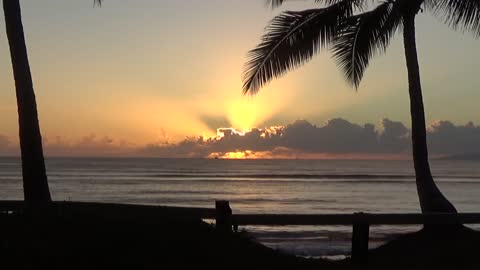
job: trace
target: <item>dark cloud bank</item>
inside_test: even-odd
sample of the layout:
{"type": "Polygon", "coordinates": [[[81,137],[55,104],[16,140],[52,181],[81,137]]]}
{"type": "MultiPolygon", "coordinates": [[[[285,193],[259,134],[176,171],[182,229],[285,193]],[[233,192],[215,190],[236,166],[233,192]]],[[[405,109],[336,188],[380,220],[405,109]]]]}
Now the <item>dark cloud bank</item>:
{"type": "MultiPolygon", "coordinates": [[[[410,131],[403,123],[384,119],[380,127],[376,127],[372,124],[358,125],[343,119],[333,119],[321,126],[314,125],[304,120],[298,120],[289,125],[252,130],[243,134],[227,128],[217,130],[224,135],[216,138],[190,137],[176,143],[156,143],[143,146],[135,145],[105,137],[88,136],[76,143],[66,143],[60,138],[45,142],[45,151],[48,156],[142,156],[165,157],[225,157],[228,152],[242,152],[245,157],[315,158],[323,154],[334,156],[402,156],[407,157],[411,150],[410,131]]],[[[459,155],[470,153],[480,153],[480,127],[470,122],[465,125],[456,125],[448,121],[438,121],[428,127],[429,148],[431,153],[438,156],[459,155]]],[[[7,137],[0,135],[0,155],[11,155],[18,152],[17,147],[12,144],[7,137]]]]}
{"type": "MultiPolygon", "coordinates": [[[[331,120],[322,126],[316,126],[304,120],[298,120],[293,123],[283,127],[274,127],[262,129],[254,129],[242,135],[230,129],[219,129],[225,135],[220,138],[205,139],[200,137],[186,139],[177,144],[149,145],[141,150],[146,154],[156,156],[189,156],[194,157],[221,156],[225,153],[243,151],[248,155],[253,156],[257,153],[262,153],[266,156],[294,157],[313,156],[317,154],[348,155],[354,154],[361,155],[407,155],[410,151],[411,146],[409,129],[403,123],[384,119],[379,129],[372,124],[359,125],[340,118],[331,120]]],[[[475,125],[471,122],[465,125],[456,125],[448,121],[440,121],[428,126],[428,135],[431,153],[437,155],[453,155],[476,152],[480,152],[480,127],[475,125]]]]}

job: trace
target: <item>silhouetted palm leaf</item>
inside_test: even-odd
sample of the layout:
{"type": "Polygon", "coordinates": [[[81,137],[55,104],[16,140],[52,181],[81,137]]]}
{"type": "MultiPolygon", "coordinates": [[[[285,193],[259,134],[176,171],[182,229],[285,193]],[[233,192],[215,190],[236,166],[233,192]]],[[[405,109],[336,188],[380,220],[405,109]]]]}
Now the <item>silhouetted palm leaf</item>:
{"type": "Polygon", "coordinates": [[[306,11],[291,11],[285,12],[273,19],[266,29],[267,33],[263,36],[262,41],[255,49],[249,52],[248,61],[245,67],[243,92],[252,94],[256,93],[261,87],[274,78],[278,77],[290,70],[303,64],[312,58],[312,56],[322,48],[326,47],[334,38],[338,30],[339,22],[352,15],[354,10],[367,0],[325,0],[328,1],[336,1],[337,3],[325,8],[305,10],[306,11]]]}
{"type": "MultiPolygon", "coordinates": [[[[270,7],[275,8],[281,6],[284,2],[291,1],[300,1],[298,0],[265,0],[266,5],[270,7]]],[[[314,1],[321,4],[330,5],[336,4],[342,1],[344,0],[316,0],[314,1]]],[[[357,6],[359,7],[363,7],[363,3],[359,5],[357,6]]],[[[375,0],[370,0],[368,1],[372,2],[375,0]]],[[[357,1],[360,2],[366,2],[364,1],[357,1]]],[[[356,4],[355,2],[354,4],[356,4]]]]}
{"type": "Polygon", "coordinates": [[[266,0],[265,2],[267,6],[274,8],[281,6],[285,1],[288,1],[286,0],[266,0]]]}
{"type": "Polygon", "coordinates": [[[461,29],[473,32],[476,37],[480,37],[480,0],[427,0],[426,4],[432,8],[435,14],[441,16],[445,21],[449,25],[456,30],[461,29]]]}
{"type": "Polygon", "coordinates": [[[385,51],[402,20],[402,15],[400,7],[400,2],[384,2],[371,11],[365,12],[348,18],[341,23],[339,33],[333,43],[333,53],[338,62],[339,66],[343,69],[347,79],[354,87],[358,87],[371,58],[377,53],[385,51]]]}

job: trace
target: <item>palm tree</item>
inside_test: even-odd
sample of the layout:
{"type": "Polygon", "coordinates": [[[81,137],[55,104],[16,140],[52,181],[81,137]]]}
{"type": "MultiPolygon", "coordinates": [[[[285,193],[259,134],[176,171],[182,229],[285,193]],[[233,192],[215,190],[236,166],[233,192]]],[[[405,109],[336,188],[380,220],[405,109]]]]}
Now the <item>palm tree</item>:
{"type": "MultiPolygon", "coordinates": [[[[23,27],[19,0],[3,0],[3,4],[6,29],[9,44],[14,77],[16,90],[19,124],[19,132],[22,164],[22,168],[24,195],[24,200],[33,205],[51,202],[51,197],[49,189],[43,153],[42,141],[38,118],[37,107],[27,52],[23,27]]],[[[94,5],[101,5],[102,0],[94,0],[94,5]]]]}
{"type": "MultiPolygon", "coordinates": [[[[382,1],[368,0],[315,0],[325,7],[300,11],[286,11],[274,18],[266,28],[267,32],[258,46],[249,52],[249,58],[244,71],[243,94],[255,94],[268,82],[305,63],[322,49],[330,49],[349,82],[357,89],[372,56],[385,52],[392,38],[399,30],[403,30],[403,37],[408,76],[412,126],[411,131],[413,151],[413,157],[418,195],[422,212],[444,212],[455,213],[456,209],[439,190],[434,181],[430,169],[428,157],[425,118],[415,34],[415,16],[424,10],[440,17],[452,28],[470,31],[478,37],[480,33],[480,0],[386,0],[382,1]]],[[[280,6],[285,0],[269,0],[272,7],[280,6]]]]}
{"type": "Polygon", "coordinates": [[[9,44],[14,77],[16,90],[19,124],[19,132],[22,163],[24,198],[27,203],[47,203],[51,201],[42,147],[42,140],[39,125],[36,102],[25,42],[19,0],[4,0],[3,4],[7,36],[9,44]]]}

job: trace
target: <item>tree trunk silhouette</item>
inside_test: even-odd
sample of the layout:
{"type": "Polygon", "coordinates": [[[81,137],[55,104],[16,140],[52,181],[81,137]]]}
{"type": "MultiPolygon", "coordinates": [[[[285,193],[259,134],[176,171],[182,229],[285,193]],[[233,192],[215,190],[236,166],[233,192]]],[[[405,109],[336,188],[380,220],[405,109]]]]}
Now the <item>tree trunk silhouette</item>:
{"type": "Polygon", "coordinates": [[[24,198],[27,203],[42,204],[51,201],[46,172],[42,146],[42,142],[38,119],[36,103],[26,46],[22,23],[20,5],[19,0],[3,0],[3,5],[5,18],[6,30],[9,44],[15,82],[19,122],[19,132],[22,163],[24,198]]]}
{"type": "Polygon", "coordinates": [[[428,158],[425,117],[422,93],[419,66],[416,46],[415,29],[415,18],[416,12],[404,16],[403,27],[404,43],[408,75],[410,102],[411,117],[412,125],[411,131],[413,151],[413,158],[416,177],[416,183],[421,209],[423,213],[440,212],[456,213],[457,212],[453,204],[449,202],[436,185],[431,174],[428,158]]]}

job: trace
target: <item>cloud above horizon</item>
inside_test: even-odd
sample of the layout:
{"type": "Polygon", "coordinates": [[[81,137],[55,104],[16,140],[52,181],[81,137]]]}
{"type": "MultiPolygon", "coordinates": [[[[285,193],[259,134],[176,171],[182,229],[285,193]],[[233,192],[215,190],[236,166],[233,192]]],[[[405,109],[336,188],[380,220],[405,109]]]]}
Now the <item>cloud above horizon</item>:
{"type": "MultiPolygon", "coordinates": [[[[122,156],[181,157],[260,158],[324,158],[335,157],[339,158],[384,157],[408,157],[411,150],[410,130],[401,122],[384,119],[379,127],[369,123],[361,125],[353,123],[341,118],[328,120],[324,125],[318,126],[304,120],[298,120],[285,126],[274,126],[261,129],[255,128],[247,132],[239,132],[231,128],[221,128],[217,130],[217,137],[209,138],[198,136],[189,137],[174,143],[166,141],[153,143],[145,145],[139,145],[107,137],[88,135],[76,142],[69,142],[57,136],[54,140],[44,139],[45,156],[122,156]]],[[[471,122],[464,125],[456,125],[449,121],[439,121],[432,124],[428,127],[429,150],[434,155],[450,155],[480,152],[480,127],[471,122]]],[[[13,155],[18,154],[18,146],[11,143],[10,139],[0,134],[0,155],[13,155]]]]}

